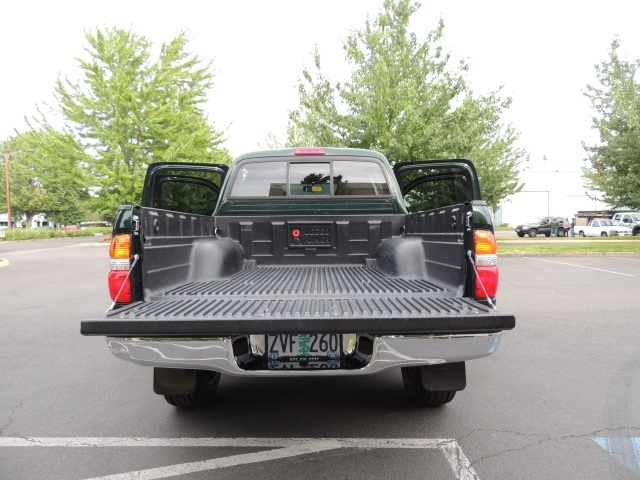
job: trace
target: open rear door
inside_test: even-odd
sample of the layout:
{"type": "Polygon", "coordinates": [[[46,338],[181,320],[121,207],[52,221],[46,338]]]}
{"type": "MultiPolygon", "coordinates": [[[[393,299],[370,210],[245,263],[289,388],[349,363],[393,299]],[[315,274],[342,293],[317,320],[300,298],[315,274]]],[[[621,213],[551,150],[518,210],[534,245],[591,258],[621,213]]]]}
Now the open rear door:
{"type": "Polygon", "coordinates": [[[456,205],[481,199],[480,190],[476,170],[471,161],[459,159],[453,160],[436,160],[403,162],[395,164],[393,168],[408,210],[412,213],[431,210],[452,205],[456,205]]]}
{"type": "Polygon", "coordinates": [[[146,175],[142,198],[142,206],[147,207],[193,214],[206,215],[211,215],[217,203],[221,186],[227,174],[228,166],[220,164],[175,162],[169,163],[163,163],[150,164],[146,175]]]}

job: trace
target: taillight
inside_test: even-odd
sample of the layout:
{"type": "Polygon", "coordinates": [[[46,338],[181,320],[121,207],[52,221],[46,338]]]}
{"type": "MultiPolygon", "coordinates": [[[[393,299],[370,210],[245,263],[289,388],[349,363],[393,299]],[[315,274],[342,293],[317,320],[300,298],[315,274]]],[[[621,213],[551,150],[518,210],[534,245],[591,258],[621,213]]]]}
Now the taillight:
{"type": "Polygon", "coordinates": [[[485,299],[488,297],[495,297],[498,288],[499,278],[499,274],[497,266],[497,244],[494,234],[489,230],[474,230],[474,246],[476,273],[474,298],[479,299],[485,299]]]}
{"type": "Polygon", "coordinates": [[[130,275],[132,250],[132,234],[118,234],[113,237],[110,247],[110,271],[108,277],[108,282],[111,298],[114,302],[123,303],[128,303],[132,302],[132,295],[130,275]]]}
{"type": "Polygon", "coordinates": [[[129,271],[123,271],[110,271],[108,277],[108,282],[111,299],[119,303],[130,303],[132,299],[130,280],[128,277],[129,271]]]}
{"type": "Polygon", "coordinates": [[[295,149],[294,154],[295,155],[325,155],[325,149],[323,148],[311,147],[303,147],[295,149]]]}

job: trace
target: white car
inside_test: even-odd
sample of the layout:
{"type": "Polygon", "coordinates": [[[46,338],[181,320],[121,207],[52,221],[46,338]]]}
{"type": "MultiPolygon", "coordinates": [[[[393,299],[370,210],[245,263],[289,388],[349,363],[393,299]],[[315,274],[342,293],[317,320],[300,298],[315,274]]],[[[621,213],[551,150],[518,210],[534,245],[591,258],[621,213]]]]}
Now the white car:
{"type": "Polygon", "coordinates": [[[587,226],[575,226],[574,231],[581,237],[601,236],[604,237],[622,235],[624,236],[631,235],[631,229],[627,227],[616,225],[610,219],[595,219],[590,221],[587,226]]]}

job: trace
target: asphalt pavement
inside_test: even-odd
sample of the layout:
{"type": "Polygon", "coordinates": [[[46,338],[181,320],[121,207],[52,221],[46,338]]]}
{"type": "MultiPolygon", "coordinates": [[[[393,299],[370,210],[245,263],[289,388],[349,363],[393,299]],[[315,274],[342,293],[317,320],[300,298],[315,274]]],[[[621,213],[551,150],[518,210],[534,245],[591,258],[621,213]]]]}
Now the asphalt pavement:
{"type": "Polygon", "coordinates": [[[79,332],[81,319],[99,316],[109,305],[106,283],[108,260],[106,244],[80,239],[63,239],[28,245],[0,244],[0,257],[6,255],[11,265],[0,270],[2,300],[0,348],[0,479],[156,478],[223,479],[270,478],[387,479],[640,479],[638,448],[640,444],[640,335],[635,296],[640,286],[639,257],[500,257],[499,310],[516,315],[516,329],[505,333],[496,354],[467,364],[467,386],[451,403],[436,409],[414,409],[407,404],[399,371],[354,378],[255,379],[223,376],[215,406],[190,412],[174,409],[152,391],[152,370],[121,361],[111,356],[102,337],[83,337],[79,332]]]}

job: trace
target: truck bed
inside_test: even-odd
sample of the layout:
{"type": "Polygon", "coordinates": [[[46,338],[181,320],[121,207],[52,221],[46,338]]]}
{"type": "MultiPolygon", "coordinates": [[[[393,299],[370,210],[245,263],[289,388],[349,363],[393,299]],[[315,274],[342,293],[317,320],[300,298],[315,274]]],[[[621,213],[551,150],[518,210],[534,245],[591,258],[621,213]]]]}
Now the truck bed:
{"type": "Polygon", "coordinates": [[[470,299],[458,296],[446,287],[423,279],[389,275],[376,267],[375,260],[369,260],[363,265],[307,265],[285,266],[257,265],[255,261],[246,262],[245,268],[227,277],[208,281],[190,281],[155,293],[147,300],[109,313],[101,319],[82,321],[82,334],[89,335],[130,336],[203,336],[284,333],[319,333],[423,334],[464,333],[485,333],[514,328],[514,316],[498,314],[491,309],[470,299]]]}

